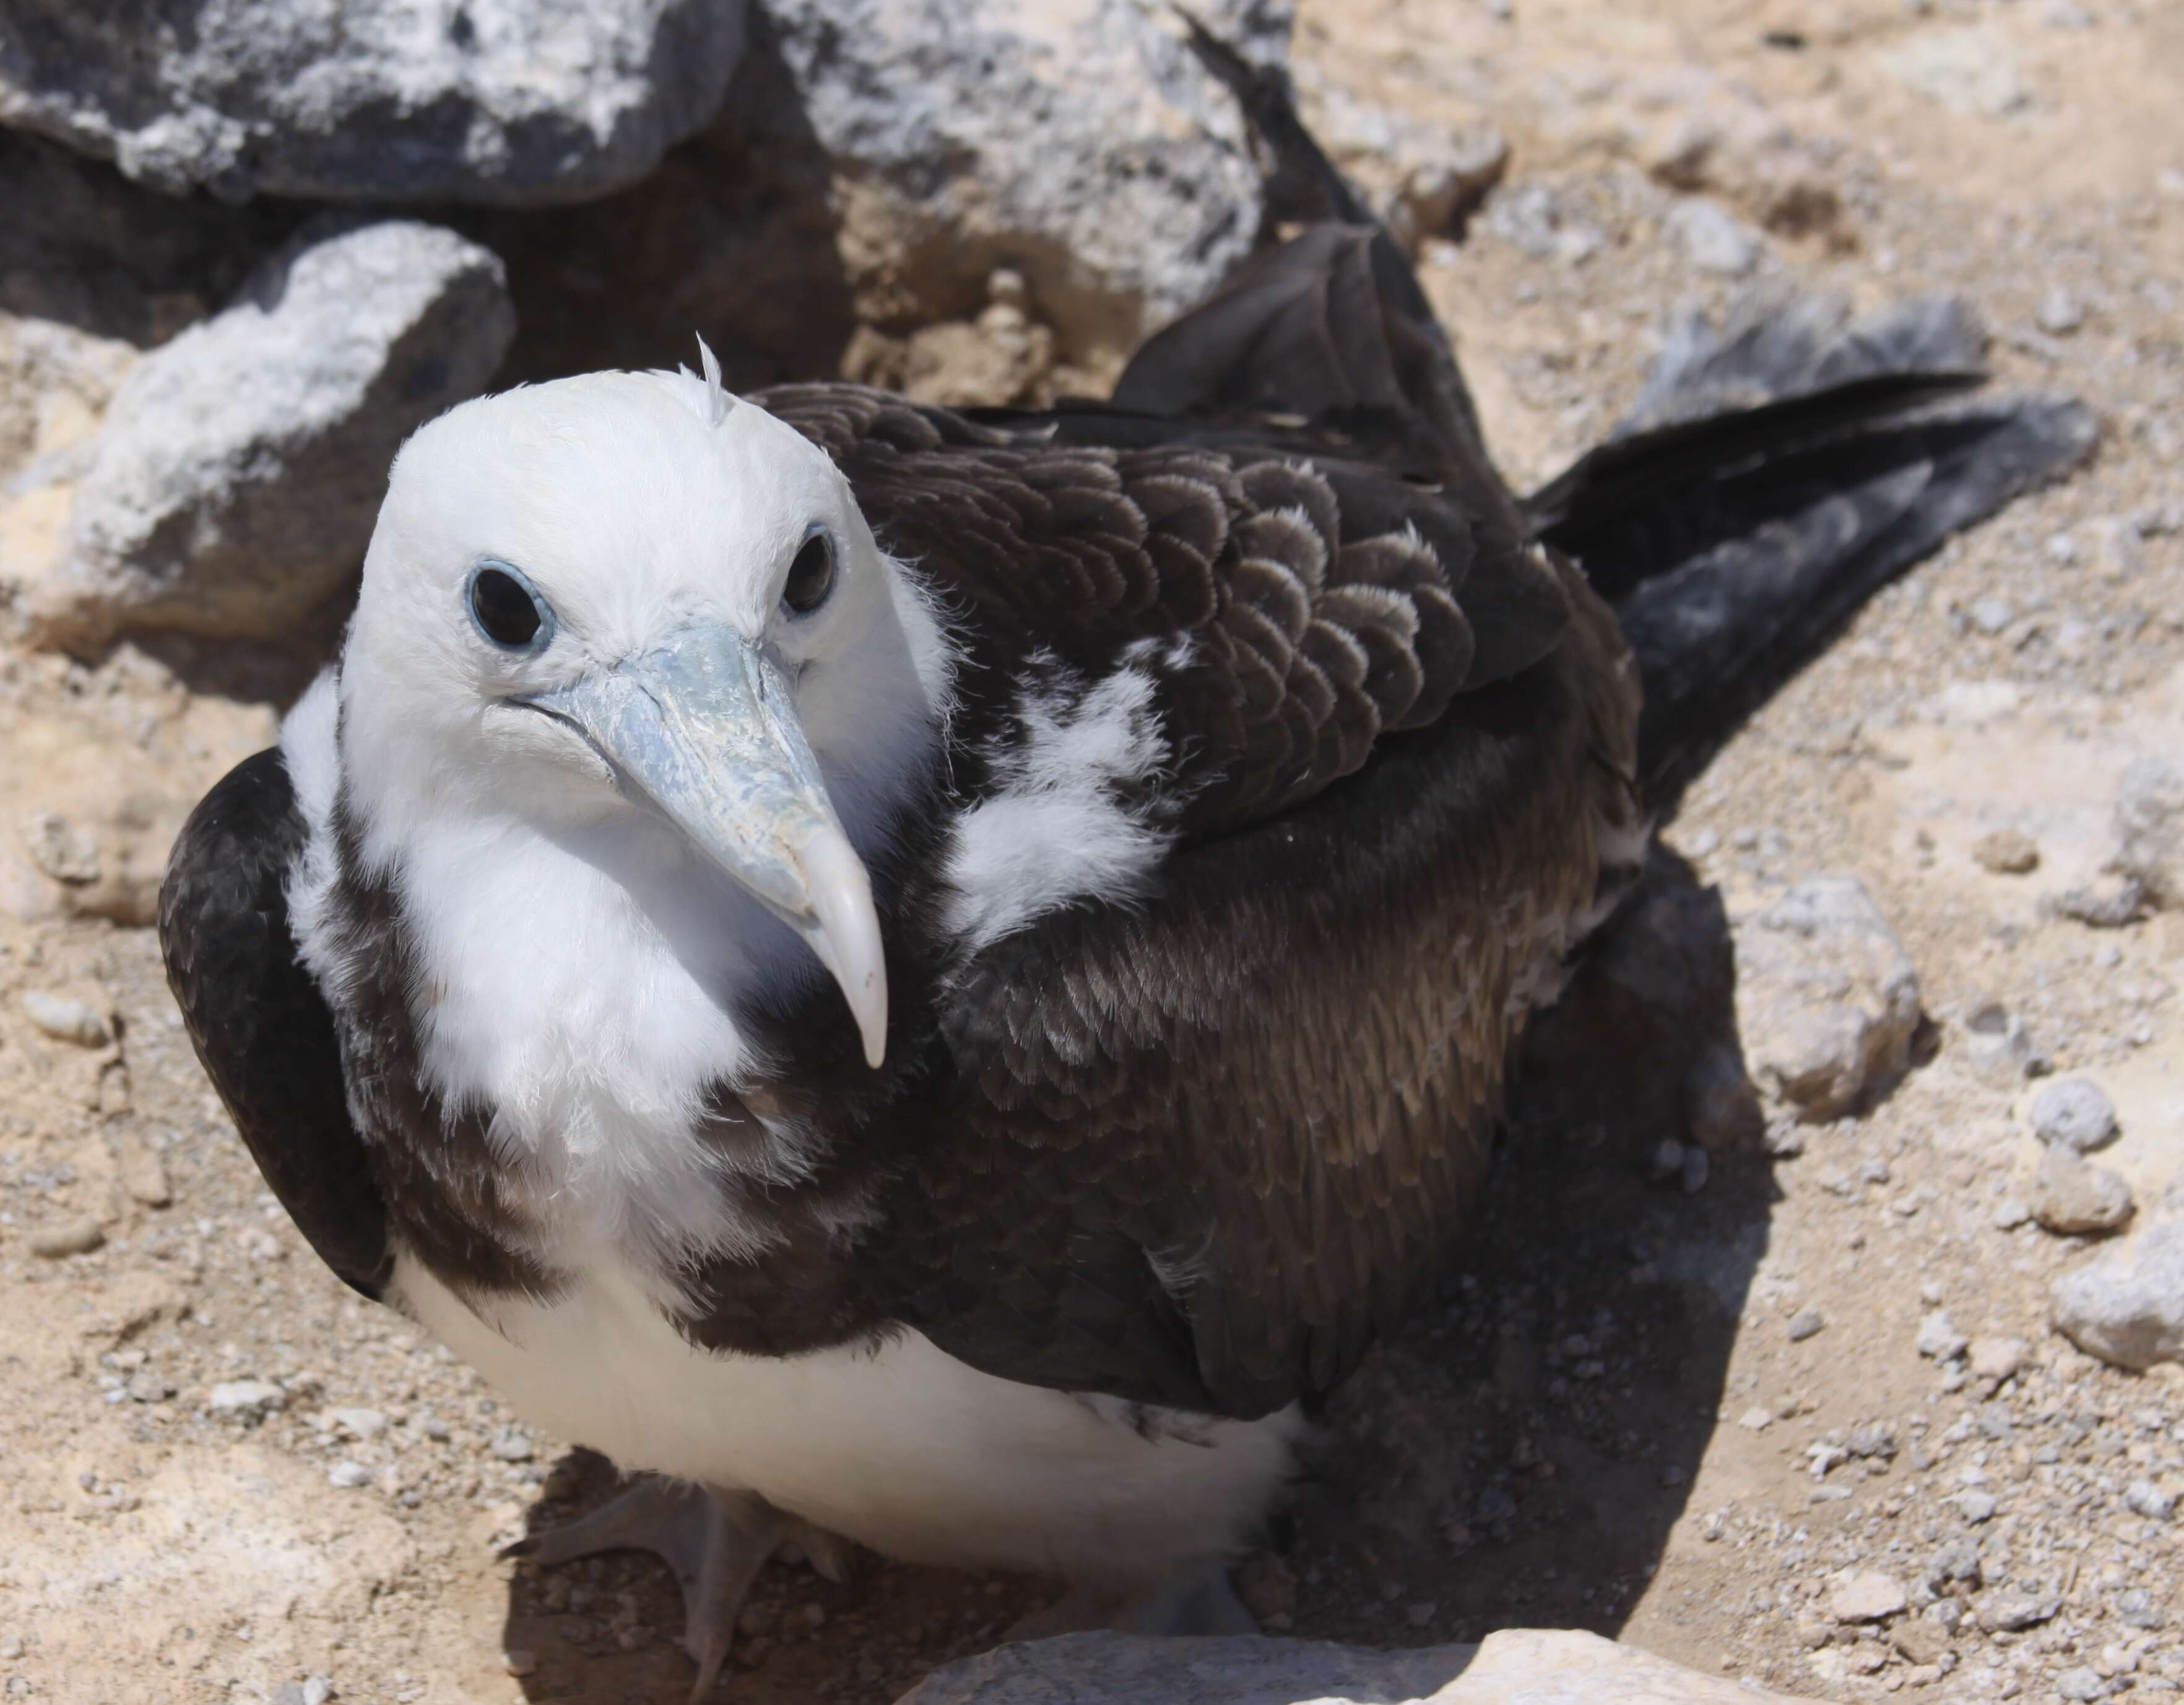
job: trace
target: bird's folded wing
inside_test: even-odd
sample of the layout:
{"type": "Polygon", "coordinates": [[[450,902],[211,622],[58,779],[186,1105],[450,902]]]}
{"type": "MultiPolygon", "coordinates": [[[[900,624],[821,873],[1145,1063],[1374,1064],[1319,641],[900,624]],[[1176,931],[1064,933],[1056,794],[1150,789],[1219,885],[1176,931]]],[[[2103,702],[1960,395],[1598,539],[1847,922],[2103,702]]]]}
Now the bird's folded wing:
{"type": "Polygon", "coordinates": [[[340,1051],[330,1009],[297,954],[284,886],[307,833],[281,753],[272,748],[246,760],[221,781],[193,812],[173,849],[160,896],[159,930],[171,988],[205,1067],[268,1184],[319,1255],[346,1283],[376,1298],[392,1271],[387,1213],[347,1105],[340,1051]]]}

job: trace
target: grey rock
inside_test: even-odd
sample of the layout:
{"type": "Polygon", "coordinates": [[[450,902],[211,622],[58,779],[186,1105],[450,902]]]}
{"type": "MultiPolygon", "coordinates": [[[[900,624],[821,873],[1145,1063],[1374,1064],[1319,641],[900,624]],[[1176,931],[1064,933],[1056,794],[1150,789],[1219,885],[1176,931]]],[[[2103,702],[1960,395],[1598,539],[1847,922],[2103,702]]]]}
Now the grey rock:
{"type": "Polygon", "coordinates": [[[2026,1195],[2033,1217],[2043,1229],[2062,1235],[2102,1234],[2117,1230],[2128,1221],[2136,1206],[2127,1181],[2112,1170],[2091,1164],[2067,1148],[2055,1147],[2044,1153],[2026,1195]]]}
{"type": "Polygon", "coordinates": [[[105,1047],[111,1040],[111,1030],[105,1017],[83,1000],[32,990],[22,995],[20,1003],[25,1016],[42,1033],[53,1039],[90,1049],[105,1047]]]}
{"type": "Polygon", "coordinates": [[[2058,1079],[2042,1086],[2031,1101],[2029,1115],[2035,1135],[2042,1143],[2082,1153],[2096,1151],[2113,1141],[2118,1134],[2117,1114],[2112,1099],[2098,1084],[2088,1079],[2075,1076],[2058,1079]]]}
{"type": "Polygon", "coordinates": [[[2129,1241],[2057,1279],[2050,1291],[2055,1324],[2078,1347],[2117,1366],[2141,1371],[2159,1362],[2184,1360],[2184,1219],[2164,1219],[2150,1225],[2129,1241]]]}
{"type": "Polygon", "coordinates": [[[2092,881],[2053,895],[2048,902],[2056,914],[2098,929],[2120,929],[2137,922],[2144,914],[2148,902],[2144,885],[2134,875],[2110,871],[2092,881]]]}
{"type": "Polygon", "coordinates": [[[2059,1600],[2053,1597],[2038,1597],[2018,1591],[1996,1591],[1983,1594],[1975,1601],[1974,1610],[1981,1627],[1988,1631],[2016,1631],[2051,1620],[2059,1609],[2059,1600]]]}
{"type": "Polygon", "coordinates": [[[1792,1342],[1801,1342],[1815,1336],[1824,1330],[1826,1323],[1824,1316],[1817,1308],[1807,1307],[1797,1312],[1787,1323],[1786,1334],[1792,1342]]]}
{"type": "Polygon", "coordinates": [[[1998,1502],[1992,1494],[1975,1490],[1960,1493],[1948,1500],[1969,1525],[1980,1525],[1992,1519],[1997,1512],[1998,1502]]]}
{"type": "Polygon", "coordinates": [[[2012,1230],[2033,1219],[2031,1206],[2019,1196],[2007,1196],[1997,1202],[1990,1219],[1996,1229],[2005,1231],[2012,1230]]]}
{"type": "Polygon", "coordinates": [[[338,201],[460,201],[532,205],[596,197],[636,182],[717,109],[744,44],[744,0],[346,0],[341,5],[265,5],[259,0],[168,0],[155,10],[76,6],[69,0],[21,0],[0,13],[0,122],[40,132],[119,166],[128,176],[176,193],[204,186],[232,201],[261,192],[338,201]]]}
{"type": "Polygon", "coordinates": [[[1848,1572],[1836,1579],[1830,1588],[1829,1609],[1836,1622],[1852,1623],[1885,1620],[1900,1615],[1908,1606],[1908,1595],[1903,1585],[1893,1577],[1874,1570],[1848,1572]]]}
{"type": "Polygon", "coordinates": [[[495,1436],[491,1445],[492,1453],[499,1460],[510,1463],[521,1463],[530,1461],[533,1454],[533,1447],[529,1438],[520,1430],[511,1427],[504,1430],[495,1436]]]}
{"type": "Polygon", "coordinates": [[[1557,1705],[1580,1699],[1591,1705],[1763,1705],[1786,1697],[1685,1669],[1664,1658],[1580,1631],[1502,1630],[1479,1643],[1384,1652],[1305,1641],[1248,1637],[1178,1639],[1105,1632],[1073,1635],[1011,1646],[945,1665],[901,1697],[897,1705],[1290,1705],[1320,1700],[1375,1701],[1379,1705],[1557,1705]]]}
{"type": "Polygon", "coordinates": [[[2156,1630],[2164,1625],[2164,1621],[2150,1592],[2143,1587],[2134,1587],[2120,1595],[2116,1606],[2119,1617],[2128,1627],[2144,1630],[2156,1630]]]}
{"type": "Polygon", "coordinates": [[[2000,635],[2014,619],[2014,613],[2009,605],[1999,599],[1989,597],[1976,600],[1970,608],[1967,613],[1973,625],[1983,634],[1991,636],[2000,635]]]}
{"type": "Polygon", "coordinates": [[[1769,908],[1738,924],[1736,933],[1737,1019],[1753,1079],[1764,1096],[1808,1121],[1828,1121],[1855,1111],[1904,1074],[1921,1008],[1917,975],[1897,936],[1861,883],[1853,878],[1815,878],[1795,886],[1769,908]]]}
{"type": "Polygon", "coordinates": [[[1489,203],[1485,223],[1487,229],[1534,259],[1559,258],[1572,264],[1583,264],[1606,245],[1607,235],[1596,222],[1574,211],[1547,186],[1535,184],[1500,192],[1489,203]]]}
{"type": "Polygon", "coordinates": [[[2184,906],[2184,768],[2157,758],[2134,760],[2126,771],[2113,816],[2117,846],[2111,866],[2117,874],[2137,882],[2148,899],[2159,907],[2184,906]]]}
{"type": "Polygon", "coordinates": [[[2085,314],[2084,306],[2078,297],[2064,286],[2057,285],[2050,287],[2043,293],[2036,313],[2036,322],[2042,331],[2059,336],[2074,332],[2083,324],[2085,314]]]}
{"type": "MultiPolygon", "coordinates": [[[[1013,266],[1067,345],[1121,351],[1205,296],[1254,246],[1266,202],[1235,101],[1192,52],[1173,13],[1123,0],[1086,0],[1064,7],[1023,7],[1011,0],[775,0],[765,8],[807,125],[831,163],[859,291],[875,308],[894,297],[897,309],[868,318],[903,319],[903,299],[929,318],[967,318],[982,301],[994,266],[1013,266]]],[[[1285,55],[1291,18],[1285,0],[1216,0],[1193,13],[1251,61],[1278,62],[1285,55]]]]}
{"type": "Polygon", "coordinates": [[[1922,1319],[1915,1340],[1915,1348],[1920,1356],[1942,1361],[1950,1360],[1964,1353],[1968,1345],[1969,1338],[1954,1326],[1947,1311],[1936,1309],[1922,1319]]]}
{"type": "Polygon", "coordinates": [[[1758,264],[1764,247],[1758,234],[1716,203],[1695,197],[1679,202],[1664,220],[1664,229],[1691,264],[1702,271],[1735,278],[1748,275],[1758,264]]]}
{"type": "Polygon", "coordinates": [[[357,1407],[344,1407],[330,1411],[330,1418],[338,1428],[359,1439],[370,1439],[386,1430],[389,1422],[384,1413],[373,1408],[357,1407]]]}
{"type": "Polygon", "coordinates": [[[233,306],[148,355],[120,388],[77,490],[60,564],[31,597],[32,624],[50,643],[97,644],[122,628],[176,630],[219,638],[276,639],[335,595],[361,563],[395,448],[422,421],[485,388],[514,333],[500,263],[490,252],[438,226],[389,219],[347,229],[315,227],[255,274],[233,306]]]}
{"type": "Polygon", "coordinates": [[[2141,1480],[2130,1482],[2123,1494],[2126,1507],[2133,1513],[2150,1519],[2167,1520],[2174,1514],[2178,1500],[2150,1480],[2141,1480]]]}
{"type": "Polygon", "coordinates": [[[263,1380],[245,1380],[214,1385],[209,1394],[207,1408],[215,1417],[255,1422],[268,1413],[286,1408],[289,1395],[278,1385],[263,1380]]]}
{"type": "Polygon", "coordinates": [[[359,1489],[370,1485],[373,1478],[372,1471],[364,1465],[352,1461],[343,1460],[331,1465],[327,1474],[328,1483],[337,1489],[348,1490],[359,1489]]]}
{"type": "Polygon", "coordinates": [[[2054,1686],[2061,1697],[2077,1705],[2086,1705],[2105,1697],[2109,1691],[2108,1684],[2098,1673],[2088,1666],[2080,1665],[2063,1671],[2054,1678],[2054,1686]]]}
{"type": "Polygon", "coordinates": [[[34,814],[25,825],[24,838],[35,865],[53,880],[70,885],[88,885],[98,882],[103,872],[97,842],[55,812],[43,811],[34,814]]]}
{"type": "Polygon", "coordinates": [[[1938,1588],[1959,1580],[1975,1588],[1981,1582],[1979,1541],[1968,1536],[1947,1541],[1937,1549],[1928,1571],[1929,1582],[1938,1588]]]}
{"type": "Polygon", "coordinates": [[[126,1383],[125,1391],[131,1400],[139,1403],[154,1404],[164,1402],[174,1395],[175,1386],[162,1376],[148,1370],[136,1373],[126,1383]]]}

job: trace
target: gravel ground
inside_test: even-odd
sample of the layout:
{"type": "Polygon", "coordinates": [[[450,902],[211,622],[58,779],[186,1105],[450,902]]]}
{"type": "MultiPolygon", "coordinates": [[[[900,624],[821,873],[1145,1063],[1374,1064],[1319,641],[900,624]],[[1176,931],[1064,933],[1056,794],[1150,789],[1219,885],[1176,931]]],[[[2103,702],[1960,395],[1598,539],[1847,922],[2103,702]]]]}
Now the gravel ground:
{"type": "MultiPolygon", "coordinates": [[[[2184,747],[2184,13],[2104,1],[1506,6],[1456,0],[1305,0],[1296,53],[1309,114],[1376,187],[1391,187],[1432,138],[1490,122],[1512,145],[1508,180],[1461,244],[1429,246],[1424,277],[1460,341],[1496,445],[1520,480],[1544,476],[1598,436],[1630,397],[1673,308],[1790,280],[1873,303],[1941,289],[1978,304],[2006,382],[2087,397],[2105,428],[2091,466],[1948,547],[1882,596],[1758,715],[1692,787],[1665,836],[1734,924],[1814,875],[1859,877],[1916,965],[1925,1014],[1908,1077],[1859,1114],[1685,1158],[1626,1118],[1519,1119],[1474,1242],[1434,1305],[1331,1404],[1312,1474],[1243,1586],[1272,1627],[1384,1646],[1471,1639],[1498,1625],[1580,1625],[1789,1691],[2080,1702],[2183,1686],[2184,1379],[2107,1367],[2051,1330],[2048,1287],[2103,1241],[2062,1232],[2087,1189],[2158,1219],[2184,1154],[2184,913],[2097,928],[2109,812],[2129,761],[2184,747]],[[2113,1185],[2041,1160],[2034,1097],[2072,1076],[2098,1086],[2121,1134],[2085,1156],[2113,1185]]],[[[535,1575],[493,1561],[493,1545],[603,1496],[605,1466],[526,1430],[469,1370],[325,1275],[264,1191],[196,1066],[160,978],[143,899],[177,813],[271,730],[268,709],[193,694],[133,651],[93,667],[0,649],[0,1686],[11,1701],[610,1701],[680,1697],[679,1609],[662,1569],[628,1557],[535,1575]],[[70,914],[40,862],[108,916],[70,914]],[[89,856],[40,814],[93,827],[89,856]]],[[[901,1569],[864,1558],[846,1585],[778,1565],[762,1580],[724,1696],[880,1702],[1038,1602],[1040,1585],[901,1569]]],[[[38,538],[54,518],[0,506],[0,545],[38,538]]],[[[968,366],[996,368],[971,327],[956,330],[968,366]]],[[[2042,1114],[2058,1133],[2087,1129],[2084,1105],[2042,1114]]],[[[1643,1060],[1601,1068],[1642,1087],[1643,1060]]]]}

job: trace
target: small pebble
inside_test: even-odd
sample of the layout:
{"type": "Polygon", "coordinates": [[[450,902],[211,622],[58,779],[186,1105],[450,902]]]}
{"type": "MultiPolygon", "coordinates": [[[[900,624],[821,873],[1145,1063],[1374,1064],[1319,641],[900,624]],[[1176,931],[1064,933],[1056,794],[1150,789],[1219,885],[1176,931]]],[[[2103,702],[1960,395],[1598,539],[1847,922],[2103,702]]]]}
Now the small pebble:
{"type": "Polygon", "coordinates": [[[503,1654],[503,1665],[507,1674],[513,1677],[525,1677],[534,1674],[538,1667],[538,1659],[536,1652],[522,1648],[510,1648],[503,1654]]]}
{"type": "Polygon", "coordinates": [[[2037,845],[2030,836],[2017,830],[2005,829],[1994,831],[1981,837],[1974,846],[1973,857],[1982,868],[1997,875],[2026,875],[2036,869],[2041,859],[2037,845]]]}
{"type": "Polygon", "coordinates": [[[2034,1097],[2029,1111],[2034,1133],[2040,1141],[2083,1153],[2096,1151],[2113,1141],[2118,1135],[2117,1113],[2111,1099],[2098,1084],[2081,1076],[2059,1078],[2044,1086],[2034,1097]]]}
{"type": "Polygon", "coordinates": [[[1915,1347],[1919,1356],[1947,1362],[1964,1353],[1969,1342],[1967,1337],[1955,1328],[1946,1311],[1937,1309],[1925,1316],[1919,1325],[1915,1341],[1915,1347]]]}
{"type": "Polygon", "coordinates": [[[1860,1571],[1839,1579],[1830,1591],[1830,1609],[1838,1623],[1879,1621],[1899,1615],[1908,1608],[1908,1599],[1905,1586],[1892,1577],[1876,1571],[1860,1571]]]}
{"type": "Polygon", "coordinates": [[[372,1471],[363,1464],[344,1460],[333,1464],[328,1470],[327,1478],[330,1484],[338,1489],[349,1490],[360,1488],[370,1484],[373,1478],[372,1471]]]}
{"type": "Polygon", "coordinates": [[[2002,600],[1992,597],[1985,597],[1975,601],[1966,612],[1971,623],[1982,634],[1991,636],[1998,635],[2009,626],[2014,616],[2012,608],[2002,600]]]}
{"type": "Polygon", "coordinates": [[[2149,1519],[2167,1520],[2176,1511],[2176,1497],[2163,1491],[2151,1481],[2141,1480],[2130,1483],[2124,1494],[2125,1506],[2134,1513],[2149,1519]]]}
{"type": "Polygon", "coordinates": [[[2020,1369],[2030,1352],[2030,1347],[2024,1340],[2014,1337],[1984,1336],[1970,1341],[1966,1361],[1972,1374],[1982,1379],[2006,1380],[2020,1369]]]}
{"type": "Polygon", "coordinates": [[[1738,1424],[1741,1427],[1756,1433],[1765,1430],[1773,1422],[1774,1417],[1765,1408],[1756,1406],[1748,1409],[1739,1418],[1738,1424]]]}
{"type": "Polygon", "coordinates": [[[1993,1495],[1978,1491],[1968,1491],[1950,1500],[1964,1519],[1969,1524],[1975,1525],[1983,1524],[1993,1518],[1998,1508],[1998,1502],[1993,1495]]]}
{"type": "Polygon", "coordinates": [[[331,1410],[331,1418],[337,1426],[360,1439],[369,1439],[385,1430],[388,1424],[387,1416],[380,1411],[366,1408],[342,1408],[331,1410]]]}
{"type": "Polygon", "coordinates": [[[29,1241],[33,1253],[47,1258],[59,1258],[91,1252],[99,1248],[106,1241],[103,1228],[97,1219],[86,1217],[46,1227],[32,1234],[29,1241]]]}
{"type": "Polygon", "coordinates": [[[512,1427],[504,1430],[495,1436],[491,1445],[492,1452],[499,1460],[510,1463],[521,1463],[530,1461],[533,1454],[533,1447],[528,1437],[519,1429],[512,1427]]]}
{"type": "Polygon", "coordinates": [[[1787,1335],[1791,1341],[1799,1343],[1819,1335],[1825,1325],[1825,1318],[1817,1308],[1807,1307],[1793,1315],[1787,1325],[1787,1335]]]}
{"type": "Polygon", "coordinates": [[[2118,1230],[2130,1219],[2136,1208],[2128,1181],[2111,1169],[2090,1164],[2069,1149],[2058,1147],[2044,1152],[2027,1195],[2033,1217],[2042,1228],[2059,1235],[2100,1234],[2118,1230]]]}
{"type": "Polygon", "coordinates": [[[53,1039],[92,1049],[106,1047],[112,1038],[107,1021],[92,1007],[81,1000],[34,990],[21,996],[21,1007],[26,1017],[41,1031],[53,1039]]]}
{"type": "Polygon", "coordinates": [[[2084,319],[2084,307],[2074,294],[2060,285],[2049,288],[2042,296],[2036,314],[2036,320],[2041,330],[2054,336],[2067,335],[2079,329],[2084,319]]]}
{"type": "Polygon", "coordinates": [[[2105,1697],[2109,1691],[2108,1685],[2100,1674],[2091,1667],[2081,1665],[2064,1671],[2055,1678],[2055,1688],[2062,1698],[2076,1705],[2089,1705],[2105,1697]]]}
{"type": "Polygon", "coordinates": [[[165,1401],[174,1394],[175,1387],[161,1375],[148,1371],[135,1374],[128,1381],[125,1390],[131,1400],[142,1403],[157,1403],[165,1401]]]}

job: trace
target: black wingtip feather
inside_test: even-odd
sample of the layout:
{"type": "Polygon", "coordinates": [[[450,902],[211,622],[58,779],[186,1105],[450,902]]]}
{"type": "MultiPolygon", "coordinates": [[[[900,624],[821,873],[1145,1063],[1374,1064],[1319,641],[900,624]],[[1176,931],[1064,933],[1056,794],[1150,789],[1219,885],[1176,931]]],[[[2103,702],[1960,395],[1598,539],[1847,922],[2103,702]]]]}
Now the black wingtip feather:
{"type": "Polygon", "coordinates": [[[1856,324],[1830,299],[1799,297],[1746,306],[1721,333],[1693,320],[1676,329],[1630,415],[1611,439],[1524,503],[1537,536],[1579,560],[1592,586],[1612,603],[1638,660],[1644,687],[1639,770],[1651,805],[1662,808],[1728,734],[1878,589],[1948,536],[2082,460],[2098,436],[2092,414],[2073,399],[2025,396],[1976,399],[1983,340],[1970,309],[1953,297],[1907,303],[1856,324]]]}

